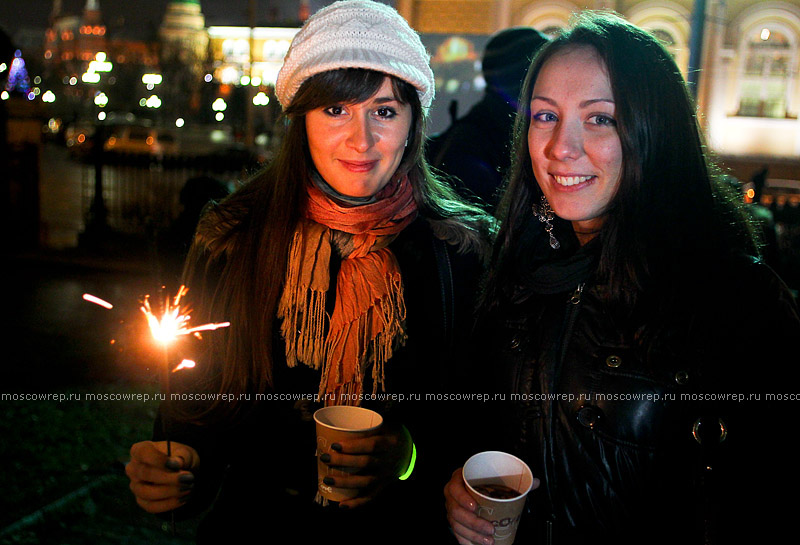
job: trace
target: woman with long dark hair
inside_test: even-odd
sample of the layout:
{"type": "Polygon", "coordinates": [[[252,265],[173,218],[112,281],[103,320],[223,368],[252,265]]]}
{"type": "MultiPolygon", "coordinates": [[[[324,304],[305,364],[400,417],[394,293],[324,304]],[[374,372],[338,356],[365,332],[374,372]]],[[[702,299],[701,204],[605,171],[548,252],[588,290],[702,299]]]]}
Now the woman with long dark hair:
{"type": "Polygon", "coordinates": [[[423,157],[424,122],[434,94],[433,74],[418,36],[392,7],[372,1],[350,0],[335,3],[314,14],[295,37],[278,77],[276,93],[284,109],[286,130],[278,155],[263,171],[205,214],[199,225],[184,274],[195,321],[229,321],[231,325],[196,342],[198,367],[175,380],[190,384],[176,389],[213,402],[183,404],[162,412],[154,441],[134,444],[128,472],[137,502],[149,512],[194,512],[212,506],[200,527],[199,540],[216,543],[280,538],[299,542],[401,542],[413,529],[402,521],[412,504],[420,508],[431,498],[414,491],[414,480],[424,482],[425,466],[435,457],[418,407],[386,394],[435,391],[455,385],[462,368],[458,357],[483,256],[487,256],[493,222],[483,211],[459,200],[451,190],[431,174],[423,157]],[[336,504],[315,496],[317,488],[313,410],[321,405],[356,404],[378,410],[385,420],[381,432],[366,439],[342,441],[320,460],[351,473],[327,484],[355,490],[354,498],[336,504]],[[167,457],[162,426],[171,442],[172,456],[167,457]],[[416,450],[419,469],[411,473],[416,450]]]}
{"type": "MultiPolygon", "coordinates": [[[[612,13],[585,12],[577,16],[571,27],[542,48],[529,69],[515,126],[515,162],[498,212],[501,225],[482,304],[492,374],[510,401],[506,433],[497,433],[497,448],[512,450],[529,464],[542,485],[529,494],[529,510],[521,522],[515,543],[632,542],[683,543],[734,542],[753,529],[765,540],[781,523],[776,485],[792,472],[781,465],[787,450],[778,416],[790,407],[769,402],[770,396],[796,377],[792,343],[800,334],[797,306],[785,284],[758,257],[759,244],[740,197],[718,178],[705,149],[692,101],[673,58],[653,36],[612,13]]],[[[449,522],[460,543],[492,543],[492,525],[475,515],[475,502],[466,492],[459,469],[445,488],[449,522]]]]}

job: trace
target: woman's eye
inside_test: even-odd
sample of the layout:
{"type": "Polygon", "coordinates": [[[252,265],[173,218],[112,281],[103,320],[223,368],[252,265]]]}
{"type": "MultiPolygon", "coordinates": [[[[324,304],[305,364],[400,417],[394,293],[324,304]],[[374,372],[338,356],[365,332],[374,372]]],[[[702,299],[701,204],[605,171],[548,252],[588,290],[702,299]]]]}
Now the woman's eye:
{"type": "Polygon", "coordinates": [[[324,110],[328,115],[335,116],[341,115],[344,111],[344,108],[340,106],[330,106],[324,110]]]}
{"type": "Polygon", "coordinates": [[[613,117],[607,115],[601,114],[596,114],[591,119],[595,125],[606,126],[616,126],[616,122],[613,117]]]}
{"type": "Polygon", "coordinates": [[[554,122],[558,120],[557,116],[551,112],[539,112],[532,116],[533,120],[537,122],[554,122]]]}
{"type": "Polygon", "coordinates": [[[393,117],[397,114],[394,109],[389,107],[381,107],[376,110],[377,117],[388,119],[393,117]]]}

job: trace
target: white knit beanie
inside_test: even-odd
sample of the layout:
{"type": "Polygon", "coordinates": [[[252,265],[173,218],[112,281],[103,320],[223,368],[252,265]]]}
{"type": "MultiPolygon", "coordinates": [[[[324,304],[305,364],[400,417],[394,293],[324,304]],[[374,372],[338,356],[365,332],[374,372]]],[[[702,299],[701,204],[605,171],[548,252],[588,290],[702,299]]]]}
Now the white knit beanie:
{"type": "Polygon", "coordinates": [[[395,9],[385,4],[368,0],[341,0],[321,9],[309,18],[293,40],[277,78],[276,96],[284,109],[289,105],[303,82],[311,76],[330,70],[349,68],[365,68],[392,75],[413,85],[417,89],[424,112],[430,107],[434,96],[434,76],[429,64],[429,56],[418,35],[395,9]]]}

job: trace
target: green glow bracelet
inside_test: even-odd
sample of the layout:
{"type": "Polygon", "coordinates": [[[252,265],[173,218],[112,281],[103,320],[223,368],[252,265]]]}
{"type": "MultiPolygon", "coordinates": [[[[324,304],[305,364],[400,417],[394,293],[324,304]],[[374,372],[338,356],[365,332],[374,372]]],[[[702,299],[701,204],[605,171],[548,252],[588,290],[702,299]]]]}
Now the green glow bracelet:
{"type": "Polygon", "coordinates": [[[416,459],[416,446],[412,441],[412,455],[411,460],[407,469],[399,478],[399,480],[403,481],[409,478],[414,470],[416,459]]]}

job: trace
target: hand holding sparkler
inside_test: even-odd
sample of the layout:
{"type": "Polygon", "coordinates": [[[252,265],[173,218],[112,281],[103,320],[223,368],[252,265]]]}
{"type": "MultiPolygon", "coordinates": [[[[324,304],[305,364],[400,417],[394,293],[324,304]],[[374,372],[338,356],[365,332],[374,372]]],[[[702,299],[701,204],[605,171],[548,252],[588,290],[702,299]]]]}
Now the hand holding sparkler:
{"type": "Polygon", "coordinates": [[[195,475],[200,466],[200,458],[196,450],[189,446],[176,442],[172,443],[172,457],[166,455],[166,442],[143,441],[133,445],[130,452],[132,458],[126,467],[126,472],[131,482],[130,487],[136,498],[137,504],[149,513],[162,513],[171,511],[181,506],[188,500],[194,485],[195,475]]]}
{"type": "MultiPolygon", "coordinates": [[[[165,424],[164,429],[165,441],[145,441],[134,444],[131,450],[131,460],[126,467],[126,472],[131,482],[131,488],[139,505],[149,513],[160,513],[175,510],[187,501],[194,484],[195,472],[200,466],[200,459],[196,450],[187,445],[170,441],[165,424]]],[[[180,305],[181,299],[189,290],[182,285],[171,303],[168,298],[164,303],[160,318],[155,315],[151,306],[149,296],[144,297],[141,309],[145,316],[152,336],[163,348],[163,386],[166,391],[164,410],[168,413],[170,398],[170,376],[172,372],[196,366],[194,361],[185,359],[171,370],[168,349],[169,345],[180,336],[193,335],[199,338],[202,331],[210,331],[229,326],[230,322],[210,323],[193,327],[189,325],[190,311],[180,305]]],[[[91,294],[84,294],[82,299],[112,310],[112,304],[91,294]]],[[[172,522],[174,535],[174,516],[172,522]]]]}
{"type": "MultiPolygon", "coordinates": [[[[171,395],[170,380],[170,369],[168,349],[169,344],[180,336],[193,334],[199,338],[202,331],[210,331],[229,326],[229,322],[203,324],[199,326],[189,327],[190,311],[180,306],[181,299],[189,290],[181,285],[171,304],[168,298],[165,302],[161,317],[157,318],[153,312],[150,303],[149,296],[145,296],[141,309],[147,320],[153,338],[162,345],[164,354],[163,377],[163,385],[165,389],[166,399],[165,403],[169,403],[171,395]]],[[[165,427],[164,433],[166,438],[167,456],[171,456],[171,443],[165,427]]]]}

